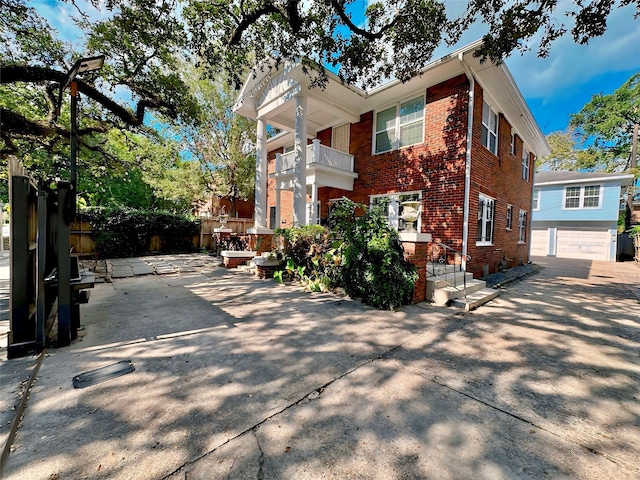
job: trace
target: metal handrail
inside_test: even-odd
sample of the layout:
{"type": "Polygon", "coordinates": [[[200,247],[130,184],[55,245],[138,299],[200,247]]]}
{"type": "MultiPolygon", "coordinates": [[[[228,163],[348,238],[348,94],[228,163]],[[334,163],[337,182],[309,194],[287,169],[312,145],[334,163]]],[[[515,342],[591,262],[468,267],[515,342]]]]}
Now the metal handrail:
{"type": "MultiPolygon", "coordinates": [[[[431,243],[443,249],[443,254],[439,256],[437,263],[445,265],[444,274],[444,279],[447,284],[451,285],[447,277],[447,270],[446,265],[448,265],[448,250],[454,254],[454,266],[456,265],[455,260],[456,255],[460,256],[460,272],[464,272],[463,277],[463,288],[466,301],[466,269],[463,270],[462,265],[462,259],[464,258],[467,263],[471,259],[471,255],[466,255],[443,243],[432,240],[431,243]]],[[[436,275],[433,251],[433,246],[432,249],[431,261],[432,269],[432,276],[436,275]]],[[[454,267],[453,287],[457,289],[457,282],[455,274],[455,269],[454,267]]]]}

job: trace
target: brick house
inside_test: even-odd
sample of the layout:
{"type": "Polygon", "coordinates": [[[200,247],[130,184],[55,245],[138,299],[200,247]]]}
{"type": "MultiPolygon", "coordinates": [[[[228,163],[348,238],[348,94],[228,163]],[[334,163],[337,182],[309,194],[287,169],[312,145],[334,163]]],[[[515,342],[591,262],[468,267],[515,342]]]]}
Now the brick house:
{"type": "Polygon", "coordinates": [[[505,258],[511,265],[529,260],[529,241],[532,182],[535,158],[551,151],[505,64],[482,63],[472,55],[481,43],[477,42],[431,63],[419,75],[404,83],[395,81],[370,91],[344,84],[330,71],[324,89],[310,87],[310,79],[302,63],[289,63],[257,71],[246,80],[235,105],[235,112],[257,120],[257,154],[254,234],[268,234],[273,228],[326,221],[333,202],[344,196],[366,204],[386,202],[389,223],[399,230],[409,257],[416,254],[420,243],[439,242],[460,253],[463,267],[477,277],[497,270],[505,258]],[[416,226],[417,234],[406,234],[402,201],[417,200],[421,202],[421,213],[416,226]],[[269,126],[279,131],[268,139],[269,126]]]}

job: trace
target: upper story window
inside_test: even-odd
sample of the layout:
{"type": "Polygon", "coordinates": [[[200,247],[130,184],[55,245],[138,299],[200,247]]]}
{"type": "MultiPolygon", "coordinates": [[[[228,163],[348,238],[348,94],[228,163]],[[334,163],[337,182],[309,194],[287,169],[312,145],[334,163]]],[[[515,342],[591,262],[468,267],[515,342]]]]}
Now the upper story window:
{"type": "MultiPolygon", "coordinates": [[[[388,224],[399,231],[403,231],[407,228],[406,223],[402,218],[404,206],[400,203],[407,201],[420,201],[422,197],[421,192],[417,191],[415,192],[411,192],[380,195],[372,195],[370,198],[371,205],[376,205],[381,204],[385,206],[384,211],[388,224]]],[[[413,227],[419,232],[421,225],[421,214],[413,227]]]]}
{"type": "Polygon", "coordinates": [[[295,145],[288,145],[283,148],[283,152],[284,154],[292,152],[295,150],[295,145]]]}
{"type": "Polygon", "coordinates": [[[515,133],[513,132],[511,133],[510,142],[510,154],[515,156],[515,133]]]}
{"type": "Polygon", "coordinates": [[[529,153],[523,146],[522,161],[522,177],[525,181],[529,181],[530,169],[530,158],[529,153]]]}
{"type": "Polygon", "coordinates": [[[478,219],[477,232],[476,245],[492,245],[493,243],[494,222],[495,204],[495,199],[479,193],[478,219]]]}
{"type": "Polygon", "coordinates": [[[506,217],[506,230],[512,230],[513,210],[513,206],[508,204],[507,208],[506,217]]]}
{"type": "Polygon", "coordinates": [[[540,194],[540,190],[538,189],[534,189],[533,191],[532,204],[532,209],[535,210],[539,210],[540,208],[539,204],[540,194]]]}
{"type": "Polygon", "coordinates": [[[564,209],[591,208],[601,208],[602,202],[602,196],[603,190],[601,185],[586,185],[584,186],[577,186],[565,187],[564,192],[564,209]]]}
{"type": "Polygon", "coordinates": [[[483,101],[482,120],[482,138],[481,136],[482,145],[494,154],[497,155],[497,145],[498,123],[498,115],[494,112],[486,101],[483,101]]]}
{"type": "Polygon", "coordinates": [[[380,153],[420,143],[424,141],[424,96],[421,96],[398,104],[376,113],[375,134],[375,142],[374,149],[375,153],[380,153]]]}
{"type": "Polygon", "coordinates": [[[346,123],[332,128],[332,133],[331,148],[347,153],[349,153],[350,129],[350,123],[346,123]]]}

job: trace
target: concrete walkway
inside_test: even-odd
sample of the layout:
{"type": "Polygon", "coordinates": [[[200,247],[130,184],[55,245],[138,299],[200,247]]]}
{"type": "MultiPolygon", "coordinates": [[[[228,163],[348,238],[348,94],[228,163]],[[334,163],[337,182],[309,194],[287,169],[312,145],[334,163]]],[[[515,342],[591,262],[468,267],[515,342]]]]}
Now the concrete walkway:
{"type": "MultiPolygon", "coordinates": [[[[86,335],[70,347],[47,352],[3,475],[10,479],[91,478],[181,479],[250,478],[274,479],[525,478],[599,478],[634,479],[640,477],[639,308],[640,269],[632,263],[615,264],[542,258],[539,273],[505,287],[500,298],[470,313],[421,305],[404,307],[399,312],[381,312],[335,295],[307,293],[215,267],[185,274],[128,278],[98,285],[81,313],[86,335]],[[132,361],[135,372],[83,389],[72,389],[72,376],[123,360],[132,361]]],[[[3,362],[1,371],[19,369],[19,363],[3,362]]]]}

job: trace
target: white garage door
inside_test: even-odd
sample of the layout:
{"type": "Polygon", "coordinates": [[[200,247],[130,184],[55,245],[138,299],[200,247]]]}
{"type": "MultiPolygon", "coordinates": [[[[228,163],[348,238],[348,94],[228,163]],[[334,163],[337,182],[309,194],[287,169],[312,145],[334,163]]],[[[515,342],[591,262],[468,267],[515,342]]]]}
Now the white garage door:
{"type": "Polygon", "coordinates": [[[608,231],[559,230],[557,236],[557,256],[563,258],[573,258],[595,260],[607,261],[609,256],[611,236],[608,231]]]}
{"type": "Polygon", "coordinates": [[[531,256],[547,256],[549,252],[549,231],[546,229],[542,230],[532,230],[531,235],[531,256]]]}

